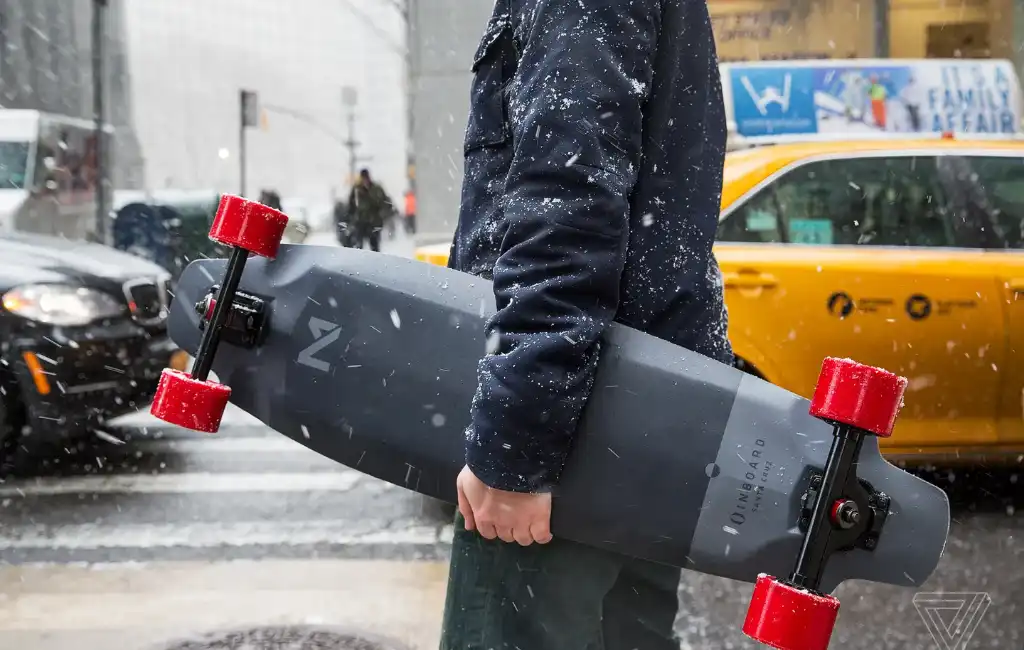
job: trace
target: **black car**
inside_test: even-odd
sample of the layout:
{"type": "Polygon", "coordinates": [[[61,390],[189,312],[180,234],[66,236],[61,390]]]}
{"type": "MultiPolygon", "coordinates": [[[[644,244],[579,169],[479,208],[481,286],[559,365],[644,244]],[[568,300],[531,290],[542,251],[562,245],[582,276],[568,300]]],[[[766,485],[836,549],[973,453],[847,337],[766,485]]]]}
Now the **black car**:
{"type": "Polygon", "coordinates": [[[168,365],[181,367],[183,357],[167,336],[166,319],[170,296],[168,272],[149,261],[102,245],[44,236],[17,233],[0,235],[0,443],[0,466],[6,464],[17,445],[13,444],[27,427],[35,441],[64,437],[92,430],[110,419],[144,408],[152,399],[161,370],[168,365]]]}

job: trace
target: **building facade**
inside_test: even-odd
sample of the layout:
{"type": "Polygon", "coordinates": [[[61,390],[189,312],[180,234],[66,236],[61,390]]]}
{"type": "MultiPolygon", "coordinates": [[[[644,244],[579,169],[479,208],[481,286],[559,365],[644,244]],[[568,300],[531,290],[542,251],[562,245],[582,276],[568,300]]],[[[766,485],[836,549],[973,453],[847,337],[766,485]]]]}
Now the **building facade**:
{"type": "Polygon", "coordinates": [[[709,0],[720,58],[725,61],[816,58],[821,59],[884,57],[900,58],[1013,58],[1020,56],[1014,44],[1013,24],[1024,4],[1017,0],[709,0]]]}
{"type": "MultiPolygon", "coordinates": [[[[719,57],[723,62],[782,59],[913,58],[999,58],[1014,61],[1020,75],[1024,65],[1024,55],[1015,44],[1024,42],[1024,0],[708,0],[719,57]]],[[[493,0],[410,0],[411,109],[414,116],[412,143],[417,189],[419,227],[423,241],[442,241],[451,236],[457,221],[462,173],[462,141],[468,110],[471,59],[493,5],[493,0]]]]}
{"type": "MultiPolygon", "coordinates": [[[[93,119],[92,20],[92,0],[0,0],[0,107],[37,110],[85,119],[93,119]]],[[[106,119],[116,130],[114,149],[108,159],[114,188],[140,188],[144,176],[143,159],[133,122],[123,15],[123,0],[108,0],[105,25],[105,75],[106,119]]]]}
{"type": "Polygon", "coordinates": [[[471,61],[493,7],[493,0],[409,0],[409,27],[410,107],[413,117],[411,139],[417,197],[417,227],[419,238],[425,241],[443,240],[450,237],[456,226],[463,169],[462,146],[468,112],[471,61]]]}
{"type": "Polygon", "coordinates": [[[368,167],[396,201],[406,188],[406,97],[403,67],[404,23],[400,12],[383,0],[296,1],[264,0],[125,0],[125,9],[136,125],[146,156],[147,187],[152,190],[242,192],[239,93],[243,89],[256,93],[261,117],[259,127],[247,129],[245,152],[245,195],[256,198],[261,190],[274,190],[287,199],[301,199],[310,210],[309,218],[320,220],[334,198],[347,199],[351,152],[346,142],[354,134],[357,167],[368,167]],[[354,106],[346,106],[346,88],[353,91],[354,106]]]}

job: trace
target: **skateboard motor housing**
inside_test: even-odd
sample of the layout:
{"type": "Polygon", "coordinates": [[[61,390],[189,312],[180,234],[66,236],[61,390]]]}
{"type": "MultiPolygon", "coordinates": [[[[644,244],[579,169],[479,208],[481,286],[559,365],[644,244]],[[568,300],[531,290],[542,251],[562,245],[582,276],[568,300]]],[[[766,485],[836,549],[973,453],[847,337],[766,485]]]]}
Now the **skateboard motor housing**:
{"type": "Polygon", "coordinates": [[[151,408],[151,414],[167,423],[207,433],[217,433],[231,393],[230,387],[208,380],[216,351],[226,327],[230,325],[233,305],[248,256],[253,254],[272,259],[276,258],[289,218],[275,209],[232,195],[224,195],[221,200],[209,234],[210,239],[232,248],[224,280],[216,297],[210,296],[203,307],[206,325],[190,374],[166,368],[162,373],[151,408]]]}
{"type": "Polygon", "coordinates": [[[758,576],[743,627],[747,636],[778,650],[827,650],[839,612],[839,600],[818,590],[826,563],[831,554],[857,548],[873,550],[888,512],[889,498],[856,477],[856,463],[864,436],[890,437],[903,401],[907,380],[887,371],[860,364],[848,359],[826,358],[823,363],[810,406],[810,414],[833,425],[833,442],[822,474],[813,478],[804,501],[804,515],[801,520],[804,538],[793,572],[785,580],[763,574],[758,576]]]}

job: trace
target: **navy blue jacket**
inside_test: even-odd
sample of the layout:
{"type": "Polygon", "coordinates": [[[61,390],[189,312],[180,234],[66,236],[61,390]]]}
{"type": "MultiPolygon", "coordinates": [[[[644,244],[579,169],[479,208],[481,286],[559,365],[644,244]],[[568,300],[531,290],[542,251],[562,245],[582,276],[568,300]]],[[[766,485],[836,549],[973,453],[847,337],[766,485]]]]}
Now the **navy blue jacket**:
{"type": "Polygon", "coordinates": [[[593,382],[602,334],[613,319],[724,362],[731,360],[720,272],[711,250],[718,221],[726,131],[721,82],[706,0],[498,0],[474,61],[470,112],[464,147],[465,172],[460,217],[448,265],[493,280],[498,311],[488,324],[488,351],[479,366],[479,382],[467,435],[467,464],[488,486],[513,491],[546,491],[556,485],[593,382]]]}

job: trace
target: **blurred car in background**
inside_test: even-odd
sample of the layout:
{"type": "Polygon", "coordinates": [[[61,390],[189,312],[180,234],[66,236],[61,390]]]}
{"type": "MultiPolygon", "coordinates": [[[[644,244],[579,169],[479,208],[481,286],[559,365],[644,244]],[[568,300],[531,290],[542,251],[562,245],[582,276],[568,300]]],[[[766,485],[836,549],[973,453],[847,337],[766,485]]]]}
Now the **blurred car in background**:
{"type": "MultiPolygon", "coordinates": [[[[730,152],[726,160],[721,218],[715,252],[722,270],[737,366],[800,395],[810,397],[824,356],[850,357],[909,377],[906,406],[892,438],[880,442],[889,458],[917,463],[992,460],[1020,461],[1024,443],[1024,143],[1020,139],[893,139],[883,140],[829,141],[771,145],[730,152]]],[[[418,249],[418,260],[447,265],[448,243],[418,249]]]]}
{"type": "MultiPolygon", "coordinates": [[[[213,190],[161,190],[156,192],[134,191],[117,191],[114,198],[114,216],[111,227],[113,247],[156,263],[171,275],[176,280],[192,260],[198,259],[228,257],[229,249],[209,239],[209,232],[222,196],[213,190]]],[[[259,199],[270,201],[289,215],[289,221],[283,239],[285,243],[304,243],[310,231],[305,203],[301,200],[279,197],[271,192],[263,192],[259,199]]]]}
{"type": "Polygon", "coordinates": [[[0,467],[10,461],[21,433],[31,432],[33,441],[66,437],[87,432],[118,416],[130,413],[149,404],[164,366],[183,368],[188,358],[173,345],[167,335],[166,320],[170,297],[167,271],[148,261],[101,245],[39,235],[7,234],[0,236],[0,450],[0,467]]]}
{"type": "MultiPolygon", "coordinates": [[[[64,115],[33,110],[0,108],[0,230],[39,233],[76,239],[95,239],[99,176],[96,164],[96,128],[93,122],[64,115]]],[[[114,129],[107,124],[103,130],[103,149],[109,151],[114,142],[114,129]]]]}

